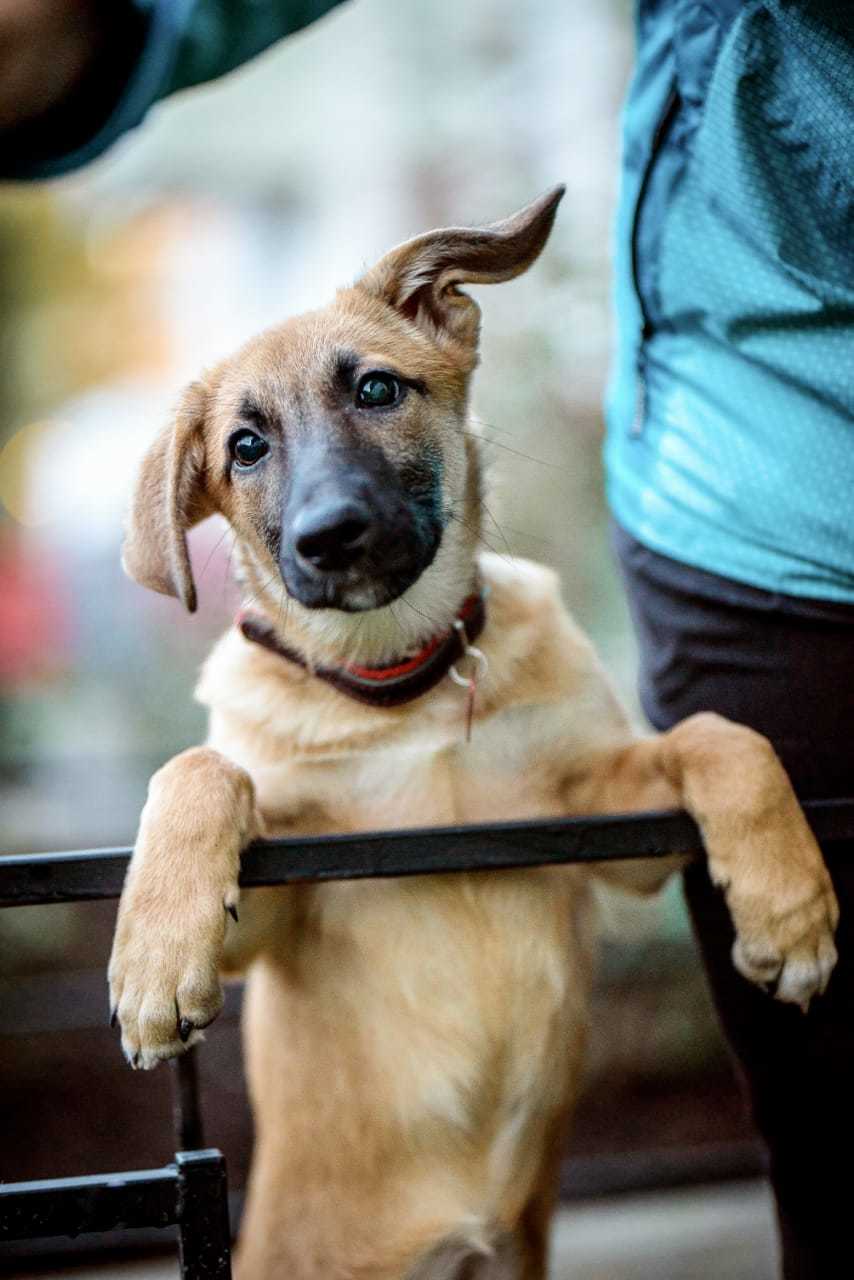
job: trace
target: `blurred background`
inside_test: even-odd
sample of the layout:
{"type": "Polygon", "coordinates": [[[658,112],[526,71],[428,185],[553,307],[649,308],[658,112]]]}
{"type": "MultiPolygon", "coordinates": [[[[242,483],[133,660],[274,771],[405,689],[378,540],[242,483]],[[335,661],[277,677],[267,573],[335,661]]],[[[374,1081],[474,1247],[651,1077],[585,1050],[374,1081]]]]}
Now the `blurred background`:
{"type": "MultiPolygon", "coordinates": [[[[474,399],[494,491],[485,543],[552,564],[562,575],[566,602],[596,642],[624,696],[633,703],[634,657],[628,619],[609,549],[600,467],[601,401],[609,354],[609,231],[617,174],[619,106],[633,56],[629,0],[416,0],[356,0],[218,83],[174,97],[94,166],[54,183],[0,187],[0,807],[4,853],[130,844],[149,775],[166,758],[203,737],[203,718],[191,695],[198,664],[235,609],[225,528],[212,520],[191,535],[201,608],[194,617],[123,578],[119,562],[123,515],[137,460],[173,407],[183,384],[257,330],[327,298],[393,244],[433,225],[498,219],[560,180],[569,185],[553,238],[531,274],[501,288],[477,291],[484,315],[483,357],[474,399]]],[[[609,899],[587,1092],[576,1126],[563,1190],[571,1198],[755,1170],[757,1159],[690,941],[678,885],[651,906],[609,899]]],[[[95,904],[0,912],[0,1180],[41,1177],[163,1164],[172,1152],[167,1074],[131,1075],[106,1029],[104,976],[115,905],[95,904]]],[[[209,1142],[225,1149],[236,1190],[244,1183],[249,1141],[233,995],[201,1058],[209,1142]]],[[[735,1264],[696,1275],[741,1275],[735,1264]]]]}

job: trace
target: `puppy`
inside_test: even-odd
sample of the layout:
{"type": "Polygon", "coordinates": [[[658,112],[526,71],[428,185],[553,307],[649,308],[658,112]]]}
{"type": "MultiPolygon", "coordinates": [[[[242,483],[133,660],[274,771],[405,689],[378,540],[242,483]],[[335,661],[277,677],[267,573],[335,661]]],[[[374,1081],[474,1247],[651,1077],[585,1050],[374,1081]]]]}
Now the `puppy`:
{"type": "Polygon", "coordinates": [[[532,1280],[543,1276],[561,1133],[578,1088],[591,953],[590,876],[603,874],[641,892],[656,889],[679,860],[309,885],[251,892],[237,909],[240,851],[260,833],[277,836],[682,807],[701,824],[712,877],[725,891],[737,934],[733,961],[746,977],[803,1006],[824,987],[834,963],[835,900],[826,869],[781,767],[765,739],[711,714],[697,715],[663,736],[636,737],[592,649],[563,608],[555,575],[532,563],[480,554],[481,472],[477,440],[467,426],[469,382],[477,360],[479,310],[460,285],[508,281],[531,266],[546,242],[562,192],[560,188],[493,227],[431,231],[395,249],[329,305],[264,333],[195,383],[141,465],[125,549],[125,568],[136,581],[196,607],[186,531],[212,512],[222,512],[235,532],[247,610],[207,659],[197,693],[210,712],[208,745],[181,753],[153,777],[120,907],[108,979],[126,1056],[145,1069],[191,1046],[221,1009],[220,971],[246,969],[245,1056],[256,1124],[256,1147],[237,1265],[241,1280],[532,1280]]]}

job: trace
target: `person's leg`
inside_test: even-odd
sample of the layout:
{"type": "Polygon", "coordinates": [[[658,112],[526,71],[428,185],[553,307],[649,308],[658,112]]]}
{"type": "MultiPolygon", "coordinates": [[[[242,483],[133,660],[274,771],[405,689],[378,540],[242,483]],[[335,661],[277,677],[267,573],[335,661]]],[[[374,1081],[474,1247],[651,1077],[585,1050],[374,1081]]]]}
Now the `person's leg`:
{"type": "MultiPolygon", "coordinates": [[[[655,555],[618,529],[615,536],[640,648],[641,693],[645,711],[655,728],[664,730],[696,711],[713,710],[763,732],[774,743],[801,797],[854,795],[854,678],[851,673],[854,644],[854,608],[800,602],[734,584],[655,555]]],[[[854,1145],[854,937],[854,846],[835,845],[828,860],[842,911],[837,941],[840,958],[826,995],[814,1001],[808,1015],[773,1001],[741,978],[731,963],[732,927],[724,902],[700,863],[685,873],[686,896],[721,1022],[744,1072],[755,1120],[769,1148],[771,1177],[778,1203],[786,1280],[837,1280],[848,1251],[850,1200],[847,1158],[854,1145]]]]}

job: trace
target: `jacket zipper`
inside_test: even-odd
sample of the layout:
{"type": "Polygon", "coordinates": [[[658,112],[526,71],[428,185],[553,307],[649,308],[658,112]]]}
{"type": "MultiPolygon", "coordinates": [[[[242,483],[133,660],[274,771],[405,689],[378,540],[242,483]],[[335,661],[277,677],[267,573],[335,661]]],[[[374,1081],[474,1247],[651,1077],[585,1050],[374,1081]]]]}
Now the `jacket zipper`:
{"type": "Polygon", "coordinates": [[[643,430],[646,413],[647,392],[646,375],[646,344],[654,329],[640,285],[638,236],[641,215],[656,159],[669,133],[679,108],[680,98],[677,88],[672,85],[653,135],[635,206],[631,236],[631,271],[635,292],[641,315],[636,364],[637,389],[634,415],[630,434],[634,437],[640,436],[643,430]]]}

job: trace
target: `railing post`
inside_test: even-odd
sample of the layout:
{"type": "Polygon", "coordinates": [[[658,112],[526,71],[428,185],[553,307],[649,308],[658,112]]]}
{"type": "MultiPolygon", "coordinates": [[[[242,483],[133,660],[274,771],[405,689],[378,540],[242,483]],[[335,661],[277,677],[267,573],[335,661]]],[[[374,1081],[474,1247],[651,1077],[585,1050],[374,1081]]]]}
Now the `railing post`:
{"type": "Polygon", "coordinates": [[[178,1151],[197,1151],[205,1147],[199,1097],[196,1049],[191,1049],[170,1061],[170,1068],[172,1076],[173,1108],[173,1119],[176,1142],[178,1151]]]}
{"type": "Polygon", "coordinates": [[[179,1254],[182,1280],[231,1280],[230,1230],[225,1162],[223,1156],[216,1150],[177,1152],[176,1161],[179,1178],[179,1254]]]}

